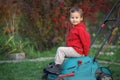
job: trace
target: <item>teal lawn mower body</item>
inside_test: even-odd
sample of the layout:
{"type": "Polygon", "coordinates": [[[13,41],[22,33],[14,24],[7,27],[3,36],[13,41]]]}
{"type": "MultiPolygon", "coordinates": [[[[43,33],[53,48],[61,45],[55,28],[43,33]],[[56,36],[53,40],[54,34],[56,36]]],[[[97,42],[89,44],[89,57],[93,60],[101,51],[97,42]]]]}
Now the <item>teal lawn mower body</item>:
{"type": "Polygon", "coordinates": [[[87,56],[87,57],[74,58],[70,58],[66,59],[62,66],[63,66],[62,69],[62,74],[68,74],[73,73],[73,76],[65,77],[64,76],[64,80],[96,80],[96,74],[95,73],[99,66],[99,64],[95,62],[93,62],[93,58],[91,58],[87,56]]]}
{"type": "MultiPolygon", "coordinates": [[[[103,67],[98,64],[98,62],[94,61],[93,62],[93,58],[88,56],[84,57],[72,58],[66,58],[66,59],[63,64],[62,67],[62,73],[60,75],[49,73],[47,76],[47,80],[103,80],[99,78],[102,78],[100,77],[101,75],[108,76],[107,78],[110,78],[106,80],[112,80],[112,76],[111,72],[107,67],[103,67]]],[[[105,80],[107,79],[102,79],[105,80]]]]}

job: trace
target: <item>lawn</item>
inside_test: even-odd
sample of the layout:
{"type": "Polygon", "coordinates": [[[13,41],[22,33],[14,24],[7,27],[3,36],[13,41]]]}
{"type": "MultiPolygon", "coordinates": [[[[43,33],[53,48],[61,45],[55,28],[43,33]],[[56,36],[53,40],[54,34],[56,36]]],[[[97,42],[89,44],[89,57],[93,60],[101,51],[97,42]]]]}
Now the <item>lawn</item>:
{"type": "MultiPolygon", "coordinates": [[[[41,80],[41,78],[40,78],[42,74],[42,69],[50,62],[52,61],[48,60],[47,61],[37,62],[25,62],[11,63],[1,63],[0,66],[0,80],[41,80]]],[[[120,70],[120,65],[108,64],[107,65],[105,64],[102,65],[109,66],[112,71],[114,80],[119,80],[120,78],[119,74],[120,72],[119,68],[120,70]]]]}
{"type": "Polygon", "coordinates": [[[26,62],[12,63],[1,63],[0,66],[0,80],[41,80],[40,77],[42,75],[42,71],[43,67],[47,65],[50,61],[45,61],[47,62],[26,62]]]}
{"type": "MultiPolygon", "coordinates": [[[[45,60],[47,61],[36,62],[32,62],[26,61],[26,62],[10,63],[0,63],[0,80],[41,80],[42,70],[49,62],[50,62],[54,60],[45,60]]],[[[98,56],[98,59],[101,60],[105,60],[109,61],[113,63],[115,62],[119,62],[120,60],[119,58],[120,56],[119,52],[120,48],[116,49],[118,48],[111,50],[112,49],[109,49],[115,53],[115,54],[111,56],[109,55],[110,56],[103,54],[105,55],[102,55],[98,56]]],[[[111,69],[113,74],[113,79],[116,80],[120,80],[120,75],[119,77],[120,71],[120,65],[112,64],[104,64],[102,65],[108,66],[110,67],[110,71],[111,69]]],[[[27,55],[27,58],[37,58],[37,56],[40,57],[47,57],[47,56],[51,57],[49,56],[53,57],[55,55],[56,49],[55,47],[54,49],[43,52],[42,51],[42,56],[41,53],[38,53],[34,55],[33,54],[27,55]]],[[[96,52],[97,49],[92,48],[90,52],[90,56],[94,56],[96,52]]]]}

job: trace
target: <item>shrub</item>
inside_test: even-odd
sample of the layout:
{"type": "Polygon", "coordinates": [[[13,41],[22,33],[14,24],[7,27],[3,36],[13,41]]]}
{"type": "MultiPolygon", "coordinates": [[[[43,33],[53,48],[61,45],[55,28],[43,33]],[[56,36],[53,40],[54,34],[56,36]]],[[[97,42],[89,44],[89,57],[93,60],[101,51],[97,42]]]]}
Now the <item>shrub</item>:
{"type": "Polygon", "coordinates": [[[4,32],[8,35],[12,33],[13,34],[21,34],[19,35],[23,37],[21,38],[29,38],[35,46],[36,49],[39,50],[45,50],[46,48],[50,48],[54,46],[55,45],[63,43],[64,44],[65,39],[66,35],[69,30],[70,27],[67,27],[71,25],[70,24],[68,20],[69,15],[69,11],[70,7],[74,6],[78,6],[82,8],[85,14],[85,20],[92,19],[93,23],[95,20],[95,13],[99,11],[100,9],[104,11],[108,10],[109,7],[108,6],[107,2],[104,0],[65,0],[0,0],[0,16],[1,14],[0,23],[0,27],[2,27],[1,33],[5,33],[4,32]]]}

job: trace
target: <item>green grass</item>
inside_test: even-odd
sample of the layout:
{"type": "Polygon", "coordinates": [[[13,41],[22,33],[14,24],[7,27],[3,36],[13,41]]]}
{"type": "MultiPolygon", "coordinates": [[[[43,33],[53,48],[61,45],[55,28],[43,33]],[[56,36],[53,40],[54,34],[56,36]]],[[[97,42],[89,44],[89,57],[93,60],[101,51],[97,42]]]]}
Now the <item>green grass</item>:
{"type": "MultiPolygon", "coordinates": [[[[53,47],[52,49],[49,49],[45,51],[40,51],[42,52],[35,50],[32,46],[28,48],[25,50],[26,59],[33,59],[43,57],[54,57],[56,53],[57,47],[53,47]]],[[[9,58],[5,55],[7,54],[1,54],[0,56],[0,60],[8,60],[9,58]]]]}
{"type": "MultiPolygon", "coordinates": [[[[56,51],[58,47],[57,46],[52,48],[53,49],[47,49],[46,51],[42,51],[42,52],[35,50],[32,46],[30,47],[25,50],[25,54],[27,59],[31,59],[43,57],[54,57],[56,53],[56,51]]],[[[108,48],[104,51],[103,52],[103,53],[108,52],[114,52],[115,54],[111,56],[105,55],[107,54],[100,55],[99,54],[98,59],[110,61],[120,62],[120,58],[119,60],[120,56],[120,53],[119,55],[120,51],[119,53],[120,47],[118,48],[114,48],[112,49],[108,48]]],[[[98,48],[91,48],[90,51],[89,56],[94,56],[98,50],[98,48]]],[[[4,60],[9,59],[5,56],[7,55],[1,54],[0,59],[0,60],[4,60]]]]}
{"type": "Polygon", "coordinates": [[[36,50],[31,47],[27,50],[26,51],[26,58],[30,59],[42,57],[51,57],[55,56],[57,48],[58,47],[54,47],[51,49],[47,49],[49,50],[43,51],[41,52],[36,50]]]}
{"type": "MultiPolygon", "coordinates": [[[[37,62],[27,62],[11,63],[0,63],[0,80],[41,80],[40,77],[41,77],[43,68],[50,62],[53,60],[51,60],[49,61],[48,59],[47,61],[37,62]]],[[[26,54],[26,58],[33,58],[48,57],[48,56],[51,57],[55,56],[55,55],[57,48],[56,46],[55,48],[53,48],[50,50],[49,50],[42,52],[35,51],[35,50],[31,48],[30,51],[31,49],[30,53],[28,53],[26,54]]],[[[119,51],[120,49],[118,48],[112,50],[111,49],[109,49],[115,53],[116,54],[111,56],[103,55],[98,56],[98,59],[110,61],[114,62],[113,63],[117,61],[118,63],[120,60],[119,56],[120,57],[119,51]]],[[[102,65],[109,66],[110,66],[110,70],[112,70],[114,80],[119,80],[120,78],[119,73],[120,75],[120,65],[110,64],[104,64],[102,65]]],[[[94,56],[96,53],[97,49],[93,48],[92,48],[89,55],[92,56],[94,56]]]]}
{"type": "MultiPolygon", "coordinates": [[[[111,48],[109,48],[105,50],[103,48],[104,51],[101,52],[104,54],[99,54],[97,58],[97,59],[110,61],[113,62],[120,62],[120,50],[119,52],[120,48],[120,47],[116,48],[109,49],[111,48]],[[108,55],[105,53],[110,53],[108,52],[113,52],[115,54],[113,55],[108,55]]],[[[91,48],[89,55],[89,56],[93,56],[97,53],[98,49],[99,48],[91,48]]]]}
{"type": "Polygon", "coordinates": [[[4,63],[0,64],[0,80],[42,80],[40,78],[42,74],[42,71],[43,67],[44,67],[50,62],[52,61],[47,61],[45,62],[27,62],[13,63],[4,63]]]}
{"type": "MultiPolygon", "coordinates": [[[[41,80],[40,76],[41,78],[43,68],[50,62],[53,60],[49,61],[48,59],[48,61],[36,62],[26,62],[12,63],[1,63],[0,66],[0,80],[41,80]]],[[[110,70],[112,70],[114,80],[119,80],[120,78],[119,74],[120,72],[119,68],[120,70],[120,65],[108,64],[102,64],[105,66],[109,66],[110,68],[110,70]]]]}

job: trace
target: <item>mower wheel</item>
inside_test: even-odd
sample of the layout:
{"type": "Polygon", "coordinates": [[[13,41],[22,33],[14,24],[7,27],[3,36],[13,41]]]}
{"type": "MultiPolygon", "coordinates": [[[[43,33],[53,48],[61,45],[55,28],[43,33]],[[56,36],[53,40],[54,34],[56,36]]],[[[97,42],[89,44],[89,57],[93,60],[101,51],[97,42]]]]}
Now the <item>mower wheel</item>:
{"type": "Polygon", "coordinates": [[[105,74],[101,74],[98,78],[97,80],[113,80],[111,75],[105,74]]]}

